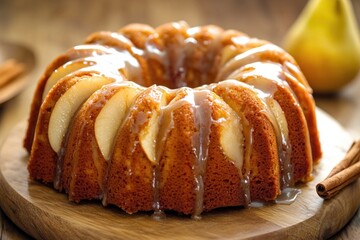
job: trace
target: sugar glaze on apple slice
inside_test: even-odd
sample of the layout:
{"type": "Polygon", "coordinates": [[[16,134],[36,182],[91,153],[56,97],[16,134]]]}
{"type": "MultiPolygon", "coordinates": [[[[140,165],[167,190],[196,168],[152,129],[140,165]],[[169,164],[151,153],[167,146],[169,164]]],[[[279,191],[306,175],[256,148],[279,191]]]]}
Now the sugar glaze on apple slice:
{"type": "Polygon", "coordinates": [[[114,81],[113,79],[104,77],[96,76],[83,76],[82,79],[66,91],[64,95],[60,97],[60,98],[55,105],[50,117],[48,135],[50,144],[53,150],[58,153],[60,152],[61,146],[71,120],[79,108],[90,96],[93,93],[98,89],[105,84],[108,84],[114,81]]]}
{"type": "Polygon", "coordinates": [[[124,119],[129,109],[133,103],[138,94],[140,93],[142,88],[134,86],[133,87],[130,83],[119,89],[117,93],[108,100],[100,112],[95,122],[95,136],[99,147],[101,152],[106,160],[109,161],[116,134],[124,119]]]}

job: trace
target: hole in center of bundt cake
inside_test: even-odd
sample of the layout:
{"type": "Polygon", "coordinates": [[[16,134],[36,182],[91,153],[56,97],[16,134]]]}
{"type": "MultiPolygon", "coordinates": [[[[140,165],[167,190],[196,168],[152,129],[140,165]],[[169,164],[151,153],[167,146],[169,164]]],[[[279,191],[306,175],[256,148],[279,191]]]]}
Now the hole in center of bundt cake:
{"type": "Polygon", "coordinates": [[[148,87],[154,84],[164,86],[173,89],[184,87],[196,88],[205,84],[210,84],[214,82],[218,71],[219,59],[214,51],[201,50],[194,47],[191,51],[187,51],[186,48],[175,54],[171,52],[167,53],[169,60],[164,63],[157,62],[150,58],[147,60],[148,64],[148,75],[151,79],[146,84],[140,84],[148,87]]]}
{"type": "Polygon", "coordinates": [[[161,44],[150,38],[143,46],[138,46],[141,56],[138,60],[141,67],[143,79],[135,81],[144,86],[148,87],[154,84],[165,86],[171,89],[186,87],[195,88],[207,84],[213,83],[217,76],[221,64],[222,52],[222,45],[220,38],[217,34],[210,34],[210,30],[206,28],[192,28],[182,31],[171,25],[169,28],[160,30],[159,36],[161,36],[161,44]]]}

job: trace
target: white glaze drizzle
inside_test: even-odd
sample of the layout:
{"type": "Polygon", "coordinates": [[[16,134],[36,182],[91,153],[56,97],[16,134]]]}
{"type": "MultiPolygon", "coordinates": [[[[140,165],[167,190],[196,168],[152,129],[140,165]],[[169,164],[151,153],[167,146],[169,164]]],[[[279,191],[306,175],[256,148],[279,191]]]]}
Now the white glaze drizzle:
{"type": "MultiPolygon", "coordinates": [[[[236,112],[239,118],[242,126],[244,142],[243,161],[241,167],[236,165],[238,169],[240,180],[241,187],[243,191],[244,203],[245,207],[249,206],[251,202],[250,179],[250,169],[249,164],[251,164],[251,160],[253,140],[253,134],[254,130],[253,128],[242,112],[236,112]]],[[[213,91],[216,86],[227,89],[227,91],[232,87],[238,85],[242,87],[253,89],[253,87],[247,84],[240,82],[236,80],[225,80],[215,84],[210,84],[208,88],[213,91]]],[[[231,107],[231,104],[228,106],[231,107]]]]}
{"type": "Polygon", "coordinates": [[[230,79],[230,74],[231,74],[238,69],[248,64],[256,62],[260,62],[267,58],[264,57],[269,54],[269,52],[281,54],[285,53],[282,49],[272,44],[265,44],[263,45],[258,47],[252,48],[246,51],[235,56],[224,65],[219,72],[216,79],[216,82],[227,79],[230,79]]]}
{"type": "Polygon", "coordinates": [[[184,36],[179,32],[176,36],[176,41],[175,46],[169,46],[169,60],[167,64],[168,64],[169,71],[168,76],[169,77],[168,81],[170,81],[172,85],[173,83],[175,87],[176,88],[184,87],[186,86],[186,82],[185,78],[186,74],[186,70],[184,66],[184,62],[186,58],[187,53],[189,44],[186,44],[186,36],[184,36]]]}
{"type": "MultiPolygon", "coordinates": [[[[157,136],[156,143],[156,149],[155,153],[156,163],[155,167],[153,171],[153,183],[152,181],[153,189],[153,210],[154,208],[153,218],[158,220],[166,217],[162,209],[160,201],[160,181],[159,177],[160,172],[159,165],[161,158],[162,158],[167,137],[170,132],[174,127],[173,114],[174,110],[183,106],[188,102],[180,95],[176,95],[176,96],[167,106],[162,106],[160,110],[160,116],[159,120],[162,127],[160,129],[157,136]]],[[[177,90],[171,91],[164,87],[159,87],[170,93],[171,92],[174,94],[177,90]]],[[[183,91],[182,89],[178,91],[183,91]]]]}
{"type": "Polygon", "coordinates": [[[203,211],[204,193],[204,179],[206,171],[206,164],[208,156],[209,139],[211,131],[212,119],[212,115],[211,102],[206,98],[210,97],[211,92],[207,90],[193,90],[191,94],[193,98],[192,106],[195,118],[195,123],[197,131],[193,136],[192,140],[195,154],[196,158],[196,162],[193,169],[194,173],[195,181],[196,185],[195,189],[196,197],[194,209],[194,212],[192,216],[195,219],[200,219],[200,215],[203,211]]]}
{"type": "Polygon", "coordinates": [[[265,113],[271,121],[276,133],[279,154],[281,173],[281,180],[282,188],[292,187],[294,185],[293,180],[293,167],[291,163],[291,144],[289,139],[286,118],[278,102],[273,98],[275,93],[278,89],[280,87],[288,89],[294,97],[295,105],[299,106],[295,95],[285,80],[281,79],[282,69],[280,64],[269,62],[265,63],[256,62],[247,65],[231,74],[231,76],[249,84],[256,88],[259,97],[267,107],[265,113]]]}
{"type": "Polygon", "coordinates": [[[94,79],[86,78],[87,79],[82,79],[70,87],[58,100],[55,105],[49,120],[49,127],[48,134],[49,142],[53,150],[57,153],[56,170],[55,169],[54,186],[55,188],[59,188],[62,166],[63,158],[65,155],[65,151],[64,146],[67,140],[68,130],[73,121],[73,117],[81,107],[84,102],[97,90],[105,85],[114,82],[110,79],[102,79],[102,81],[94,81],[94,79]],[[79,85],[86,90],[77,95],[76,92],[79,91],[79,85]],[[56,116],[61,118],[54,118],[53,112],[57,112],[56,116]]]}
{"type": "Polygon", "coordinates": [[[301,189],[294,188],[293,166],[291,162],[291,145],[288,134],[288,130],[285,116],[279,104],[273,98],[274,93],[278,87],[288,88],[294,98],[296,106],[299,106],[296,96],[285,80],[282,79],[281,75],[283,72],[281,65],[277,63],[261,63],[256,63],[250,64],[246,67],[255,67],[253,71],[245,72],[243,77],[246,78],[253,79],[250,81],[246,81],[250,84],[261,90],[267,94],[264,99],[271,112],[268,115],[270,118],[276,131],[277,140],[279,148],[279,153],[281,177],[281,193],[274,202],[281,204],[290,204],[295,201],[296,197],[301,193],[301,189]]]}
{"type": "Polygon", "coordinates": [[[239,173],[241,178],[241,185],[244,193],[245,207],[248,207],[251,202],[250,179],[250,171],[249,164],[251,163],[251,159],[253,140],[253,134],[254,130],[253,128],[242,113],[240,114],[239,115],[244,131],[243,136],[244,134],[244,143],[245,141],[244,149],[245,147],[243,165],[245,165],[245,173],[242,172],[242,169],[239,169],[239,173]]]}
{"type": "MultiPolygon", "coordinates": [[[[160,114],[161,124],[165,126],[165,130],[161,129],[156,140],[156,160],[158,163],[162,154],[167,135],[173,127],[172,114],[173,110],[185,104],[191,103],[193,109],[196,121],[196,125],[199,126],[199,133],[193,137],[194,151],[198,162],[194,168],[194,175],[196,183],[196,202],[194,216],[196,218],[201,215],[203,200],[203,183],[204,169],[206,165],[207,151],[212,118],[211,117],[210,102],[205,100],[208,93],[202,90],[193,90],[185,98],[174,100],[167,106],[161,108],[160,114]]],[[[104,61],[97,59],[95,63],[91,62],[90,66],[80,69],[84,71],[94,70],[99,72],[106,68],[104,75],[113,77],[119,80],[123,80],[118,69],[125,69],[125,77],[138,83],[142,82],[139,64],[137,60],[131,54],[126,51],[117,51],[116,57],[108,56],[101,57],[104,61]],[[112,65],[111,69],[108,65],[112,65]],[[115,61],[118,65],[114,64],[115,61]]],[[[193,37],[188,37],[183,39],[178,38],[181,47],[177,46],[175,54],[177,57],[174,66],[171,71],[175,77],[167,78],[176,82],[176,87],[181,87],[186,85],[184,62],[187,53],[192,51],[198,41],[193,37]]],[[[268,44],[238,55],[228,62],[218,76],[218,80],[227,78],[228,73],[242,65],[261,60],[261,54],[269,50],[276,51],[280,49],[273,45],[268,44]]],[[[284,133],[283,126],[279,126],[278,118],[274,112],[274,108],[268,106],[274,104],[270,98],[273,94],[273,89],[262,89],[265,94],[259,93],[260,97],[269,108],[266,112],[271,120],[277,132],[277,136],[281,138],[281,145],[280,158],[285,159],[292,153],[287,148],[289,142],[284,133]]],[[[148,58],[154,58],[162,62],[168,70],[167,51],[162,51],[155,45],[148,41],[144,50],[139,49],[132,47],[133,53],[148,58]]],[[[249,162],[251,157],[252,134],[253,130],[252,128],[243,116],[239,116],[248,132],[244,131],[246,146],[244,156],[244,162],[249,162]]],[[[159,185],[157,168],[155,168],[153,176],[154,202],[154,218],[162,216],[162,212],[159,199],[159,185]]],[[[250,188],[250,179],[249,172],[243,175],[239,168],[242,177],[241,182],[247,204],[251,203],[250,188]]],[[[125,42],[129,40],[119,34],[112,34],[111,36],[125,42]]],[[[202,65],[201,83],[204,83],[206,75],[204,69],[208,68],[202,65]]],[[[198,28],[190,28],[187,33],[189,35],[197,34],[198,28]]],[[[285,186],[290,186],[290,177],[284,177],[289,179],[283,181],[285,186]]],[[[99,51],[94,47],[93,57],[99,55],[99,51]]],[[[285,190],[287,195],[296,195],[295,192],[285,190]]],[[[214,40],[212,47],[217,47],[219,42],[214,40]]],[[[88,45],[75,47],[79,49],[88,47],[88,45]]],[[[140,116],[136,124],[137,125],[142,123],[140,116]]],[[[246,40],[244,38],[239,38],[240,43],[246,40]]],[[[88,57],[85,61],[90,62],[92,57],[88,57]]]]}
{"type": "Polygon", "coordinates": [[[139,62],[127,51],[117,51],[114,49],[110,50],[105,47],[106,52],[100,52],[102,48],[95,47],[92,49],[93,45],[85,47],[84,44],[74,48],[73,54],[77,56],[76,52],[81,52],[78,54],[84,54],[79,50],[88,51],[86,56],[82,58],[75,58],[75,56],[70,57],[76,59],[69,61],[54,71],[47,81],[43,93],[43,100],[51,88],[55,85],[57,81],[66,76],[78,73],[79,72],[96,72],[103,76],[110,77],[118,81],[123,81],[124,77],[135,82],[143,82],[139,62]]]}
{"type": "Polygon", "coordinates": [[[263,92],[259,95],[267,106],[268,110],[266,112],[274,127],[276,133],[280,164],[281,178],[281,193],[274,202],[281,204],[291,204],[301,192],[301,190],[294,187],[293,171],[294,171],[291,161],[291,144],[289,139],[287,125],[285,116],[279,104],[272,97],[279,87],[287,88],[294,98],[296,106],[299,106],[296,96],[286,81],[282,79],[282,74],[288,74],[283,71],[282,65],[278,63],[266,62],[255,62],[244,66],[230,75],[230,77],[241,78],[241,81],[247,82],[263,92]]]}

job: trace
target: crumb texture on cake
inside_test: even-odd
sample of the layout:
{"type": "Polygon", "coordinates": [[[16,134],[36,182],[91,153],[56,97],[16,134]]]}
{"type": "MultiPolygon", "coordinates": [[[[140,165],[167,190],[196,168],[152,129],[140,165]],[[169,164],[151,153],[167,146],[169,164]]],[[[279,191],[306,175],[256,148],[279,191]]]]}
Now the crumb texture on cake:
{"type": "Polygon", "coordinates": [[[70,200],[77,202],[87,199],[99,199],[105,205],[115,205],[129,213],[141,211],[153,211],[157,214],[169,210],[198,217],[204,211],[230,206],[246,206],[255,201],[273,201],[281,194],[282,190],[310,180],[313,166],[321,158],[321,151],[316,123],[315,108],[312,91],[294,59],[282,49],[269,42],[250,37],[239,31],[223,29],[214,25],[190,27],[184,22],[173,22],[155,28],[142,24],[131,24],[115,32],[102,31],[91,34],[82,45],[75,46],[54,60],[47,68],[38,83],[33,99],[24,146],[30,154],[28,168],[31,179],[53,184],[54,188],[68,194],[70,200]]]}

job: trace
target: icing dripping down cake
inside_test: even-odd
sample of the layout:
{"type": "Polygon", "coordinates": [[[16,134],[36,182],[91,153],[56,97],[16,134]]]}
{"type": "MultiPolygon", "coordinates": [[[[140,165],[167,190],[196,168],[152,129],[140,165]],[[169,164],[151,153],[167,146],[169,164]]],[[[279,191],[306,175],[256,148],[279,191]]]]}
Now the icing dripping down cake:
{"type": "Polygon", "coordinates": [[[310,88],[294,59],[282,49],[266,41],[253,38],[234,30],[225,30],[213,25],[190,28],[185,22],[175,22],[162,25],[156,28],[141,24],[131,24],[115,32],[97,32],[90,35],[83,44],[73,47],[53,61],[45,71],[38,84],[33,99],[24,145],[30,154],[28,168],[31,179],[53,184],[54,188],[68,194],[70,200],[77,202],[86,199],[101,199],[104,205],[115,205],[129,213],[141,211],[154,211],[156,215],[167,209],[199,217],[201,212],[228,206],[245,206],[255,201],[274,201],[283,191],[299,183],[311,180],[312,166],[320,159],[321,151],[316,123],[315,107],[310,88]]]}

